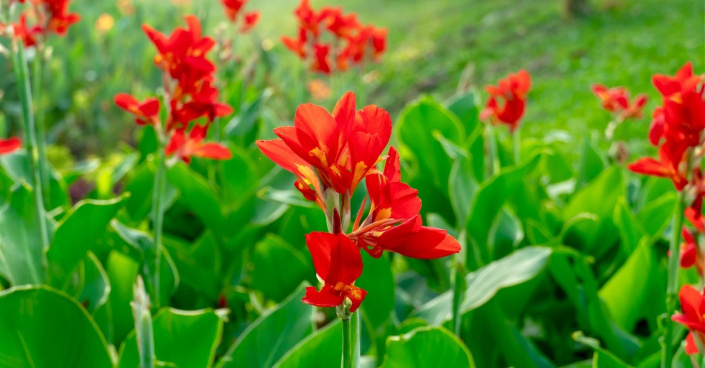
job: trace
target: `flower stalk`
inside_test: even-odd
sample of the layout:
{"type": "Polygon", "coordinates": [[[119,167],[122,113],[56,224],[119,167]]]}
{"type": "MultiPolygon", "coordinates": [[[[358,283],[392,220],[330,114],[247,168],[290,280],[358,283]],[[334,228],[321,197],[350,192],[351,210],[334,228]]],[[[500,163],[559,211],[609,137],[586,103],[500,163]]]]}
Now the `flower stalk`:
{"type": "Polygon", "coordinates": [[[348,301],[340,305],[335,309],[342,322],[343,332],[343,341],[341,367],[344,368],[355,368],[359,367],[360,357],[360,328],[359,313],[350,312],[351,303],[348,301]]]}
{"type": "MultiPolygon", "coordinates": [[[[676,301],[678,297],[678,273],[680,266],[680,238],[681,234],[680,230],[683,226],[684,214],[683,210],[686,204],[686,191],[680,191],[674,214],[673,227],[671,240],[669,246],[670,255],[668,261],[668,270],[666,304],[666,310],[667,316],[673,315],[676,309],[676,301]]],[[[673,334],[673,322],[668,320],[665,322],[662,346],[662,357],[661,368],[670,368],[672,365],[674,351],[672,346],[673,334]]]]}
{"type": "MultiPolygon", "coordinates": [[[[46,252],[50,246],[49,231],[46,219],[46,211],[43,192],[42,178],[38,169],[41,165],[39,150],[39,141],[32,104],[32,95],[31,84],[25,52],[24,46],[22,42],[15,38],[12,42],[13,46],[13,68],[17,81],[22,110],[22,117],[26,136],[25,145],[28,157],[29,171],[33,174],[31,177],[35,201],[35,213],[40,234],[40,239],[43,251],[46,252]]],[[[46,267],[46,263],[42,266],[46,267]]]]}

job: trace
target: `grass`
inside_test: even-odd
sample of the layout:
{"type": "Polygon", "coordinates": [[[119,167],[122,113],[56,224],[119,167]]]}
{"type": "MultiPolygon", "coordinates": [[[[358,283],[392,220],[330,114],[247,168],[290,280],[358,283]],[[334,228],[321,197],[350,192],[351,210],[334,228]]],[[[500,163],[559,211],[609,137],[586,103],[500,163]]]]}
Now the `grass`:
{"type": "MultiPolygon", "coordinates": [[[[386,108],[396,117],[405,104],[423,94],[431,94],[440,99],[449,98],[460,89],[479,88],[523,67],[532,73],[533,83],[523,137],[540,137],[553,130],[565,130],[577,138],[591,129],[604,129],[609,119],[589,90],[590,84],[624,85],[634,92],[646,92],[651,99],[646,111],[652,111],[658,97],[649,80],[654,73],[672,73],[690,59],[698,72],[705,68],[705,32],[705,3],[688,0],[611,0],[591,1],[593,12],[584,18],[572,19],[564,17],[561,0],[446,0],[433,2],[418,0],[346,0],[343,5],[347,11],[356,11],[363,22],[389,28],[389,49],[368,100],[386,108]]],[[[55,123],[50,140],[72,145],[88,136],[100,136],[95,142],[82,144],[73,150],[80,155],[93,152],[106,153],[116,149],[114,136],[131,137],[133,123],[111,105],[111,96],[118,92],[131,92],[144,95],[159,84],[159,76],[151,64],[151,48],[138,25],[144,21],[160,29],[167,30],[182,22],[179,15],[189,10],[208,20],[210,31],[223,16],[217,0],[199,1],[181,8],[170,3],[152,0],[138,3],[136,16],[117,18],[115,28],[108,35],[96,36],[93,26],[100,13],[118,14],[116,3],[73,0],[72,10],[82,13],[83,19],[66,40],[54,40],[55,50],[67,50],[68,63],[53,61],[51,73],[54,77],[46,97],[53,103],[49,120],[55,123]]],[[[280,35],[295,35],[296,24],[292,12],[299,2],[292,0],[269,0],[265,2],[250,1],[246,9],[259,9],[262,16],[257,35],[275,46],[273,50],[280,73],[288,73],[299,68],[297,59],[280,45],[280,35]]],[[[648,128],[648,115],[642,121],[625,125],[617,131],[617,138],[642,140],[648,128]]],[[[12,98],[9,94],[1,108],[12,116],[12,98]]],[[[312,0],[313,6],[340,5],[344,2],[312,0]]],[[[0,76],[0,87],[10,90],[12,82],[0,76]]]]}

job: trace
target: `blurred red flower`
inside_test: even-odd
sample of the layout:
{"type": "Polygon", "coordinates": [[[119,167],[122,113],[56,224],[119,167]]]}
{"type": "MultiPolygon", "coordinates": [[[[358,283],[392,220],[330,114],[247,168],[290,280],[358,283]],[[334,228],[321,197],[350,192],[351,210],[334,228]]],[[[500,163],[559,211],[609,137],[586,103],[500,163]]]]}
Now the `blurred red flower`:
{"type": "Polygon", "coordinates": [[[622,121],[631,118],[642,118],[642,110],[648,99],[643,93],[635,97],[633,101],[630,101],[629,91],[624,87],[618,87],[608,88],[605,86],[600,84],[596,84],[591,87],[594,94],[601,100],[603,109],[616,114],[617,118],[622,121]]]}
{"type": "MultiPolygon", "coordinates": [[[[247,3],[247,0],[220,0],[224,8],[226,16],[233,24],[237,23],[240,17],[239,16],[242,10],[247,3]]],[[[261,14],[257,11],[251,11],[253,12],[245,13],[242,17],[242,23],[238,31],[243,34],[250,32],[255,27],[259,20],[261,14]]]]}
{"type": "Polygon", "coordinates": [[[176,130],[172,136],[170,141],[164,150],[167,155],[174,155],[187,163],[191,163],[191,157],[199,157],[220,160],[226,160],[232,157],[231,152],[224,146],[218,143],[209,142],[203,143],[207,133],[208,126],[195,125],[191,130],[188,137],[183,129],[176,130]]]}
{"type": "Polygon", "coordinates": [[[668,178],[672,180],[677,190],[683,189],[688,182],[687,178],[687,174],[683,169],[682,163],[687,146],[674,144],[670,142],[666,142],[659,147],[658,154],[659,160],[649,157],[641,158],[635,162],[628,165],[628,169],[636,173],[640,173],[646,175],[668,178]]]}
{"type": "Polygon", "coordinates": [[[510,132],[514,132],[518,128],[520,120],[523,116],[526,104],[526,97],[531,85],[531,79],[529,73],[521,69],[518,73],[509,75],[506,79],[501,79],[496,86],[492,85],[486,86],[486,90],[490,95],[484,110],[480,113],[480,119],[485,120],[490,119],[493,124],[506,124],[509,128],[510,132]]]}
{"type": "Polygon", "coordinates": [[[690,332],[686,339],[686,348],[685,350],[687,354],[694,354],[698,353],[698,347],[695,340],[697,337],[701,342],[705,342],[705,299],[702,293],[690,285],[684,285],[679,292],[679,297],[681,304],[682,313],[678,313],[672,316],[672,320],[685,326],[690,332]]]}
{"type": "Polygon", "coordinates": [[[350,312],[354,312],[359,306],[365,297],[367,292],[360,288],[354,286],[354,282],[361,276],[363,268],[363,263],[358,247],[343,234],[333,234],[322,232],[314,232],[306,235],[306,243],[311,254],[317,275],[324,281],[324,286],[319,290],[315,287],[307,287],[305,296],[301,300],[305,303],[321,307],[333,307],[343,304],[346,297],[351,301],[350,312]]]}
{"type": "Polygon", "coordinates": [[[11,153],[19,149],[22,145],[21,141],[17,138],[11,138],[7,139],[0,139],[0,155],[11,153]]]}
{"type": "Polygon", "coordinates": [[[159,121],[159,111],[160,107],[158,98],[148,98],[143,102],[139,102],[137,99],[130,95],[125,93],[120,93],[114,96],[114,103],[121,108],[135,115],[136,117],[135,121],[138,125],[157,124],[159,121]]]}

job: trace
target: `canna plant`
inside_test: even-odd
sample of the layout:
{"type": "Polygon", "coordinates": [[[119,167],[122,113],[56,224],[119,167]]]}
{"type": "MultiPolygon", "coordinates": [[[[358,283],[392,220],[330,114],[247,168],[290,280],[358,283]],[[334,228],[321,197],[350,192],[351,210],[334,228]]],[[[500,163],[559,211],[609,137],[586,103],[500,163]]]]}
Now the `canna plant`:
{"type": "Polygon", "coordinates": [[[367,106],[356,112],[355,94],[349,91],[339,100],[331,115],[321,107],[310,104],[298,106],[293,126],[276,128],[274,132],[280,139],[256,142],[262,153],[280,166],[296,176],[295,186],[307,200],[315,202],[325,215],[328,232],[314,232],[306,235],[306,243],[312,257],[317,276],[323,283],[323,288],[307,287],[303,302],[320,307],[335,307],[338,316],[343,322],[343,346],[342,367],[359,367],[360,345],[360,329],[359,314],[354,313],[363,301],[367,292],[353,284],[363,273],[362,250],[379,259],[385,250],[413,258],[430,259],[443,257],[459,252],[461,247],[457,240],[441,229],[423,226],[420,215],[421,203],[417,191],[401,181],[399,156],[394,147],[390,147],[386,157],[382,155],[392,133],[391,118],[386,111],[374,105],[367,106]],[[360,206],[353,221],[351,197],[364,179],[368,195],[360,206]],[[377,166],[382,160],[386,161],[382,171],[377,166]],[[367,197],[371,205],[365,217],[367,197]]]}
{"type": "Polygon", "coordinates": [[[215,118],[229,115],[233,109],[228,105],[217,101],[219,93],[214,84],[215,65],[209,60],[207,54],[215,44],[214,39],[203,36],[199,20],[194,16],[185,16],[188,28],[177,28],[168,37],[145,24],[143,30],[157,49],[158,53],[154,58],[155,65],[162,71],[163,91],[162,103],[157,97],[151,97],[141,102],[131,95],[122,93],[115,96],[115,103],[121,108],[134,115],[136,124],[152,126],[156,133],[157,147],[154,160],[156,168],[153,191],[152,215],[154,238],[155,259],[153,263],[154,271],[154,279],[149,282],[153,302],[156,308],[161,305],[160,294],[160,276],[162,253],[162,239],[166,183],[166,170],[180,160],[189,163],[194,156],[220,160],[229,159],[232,155],[228,149],[219,143],[204,142],[209,128],[215,118]]]}

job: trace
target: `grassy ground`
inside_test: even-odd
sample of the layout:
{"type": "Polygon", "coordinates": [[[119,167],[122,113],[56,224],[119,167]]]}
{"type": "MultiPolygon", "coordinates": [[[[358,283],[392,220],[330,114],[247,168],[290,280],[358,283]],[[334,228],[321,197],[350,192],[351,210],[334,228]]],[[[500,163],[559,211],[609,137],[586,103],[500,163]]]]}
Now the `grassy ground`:
{"type": "MultiPolygon", "coordinates": [[[[432,2],[420,0],[386,0],[382,2],[367,0],[311,0],[314,7],[343,4],[346,10],[358,12],[361,21],[389,28],[389,51],[379,69],[380,75],[368,100],[386,108],[395,116],[406,103],[427,92],[443,100],[452,96],[461,85],[480,89],[508,73],[524,68],[532,73],[533,83],[523,136],[540,137],[555,129],[566,130],[577,138],[590,129],[604,129],[609,118],[589,90],[590,84],[624,85],[634,92],[646,92],[652,99],[646,111],[653,109],[657,95],[650,83],[650,76],[658,72],[672,74],[688,60],[693,61],[696,71],[705,69],[705,3],[689,0],[592,0],[592,13],[582,19],[565,18],[560,0],[442,0],[432,2]]],[[[158,73],[150,62],[153,51],[139,28],[140,23],[147,22],[165,31],[182,22],[180,15],[187,11],[208,19],[208,30],[223,18],[218,0],[194,1],[184,8],[162,1],[137,2],[137,15],[121,18],[117,15],[114,29],[106,35],[96,37],[93,24],[101,13],[118,14],[116,3],[74,0],[71,8],[83,15],[83,21],[69,32],[69,38],[54,40],[56,50],[64,50],[71,46],[66,67],[55,61],[50,71],[54,77],[44,97],[56,104],[47,120],[56,126],[49,138],[60,143],[87,141],[86,136],[100,136],[97,142],[73,150],[80,152],[109,152],[117,134],[131,135],[132,122],[111,105],[111,96],[118,92],[131,92],[144,95],[160,83],[158,73]]],[[[263,12],[257,35],[273,44],[278,70],[282,73],[298,70],[298,60],[279,43],[281,35],[295,35],[296,23],[292,14],[299,1],[293,0],[250,1],[246,8],[263,12]]],[[[648,126],[648,115],[643,121],[627,125],[617,130],[617,138],[644,137],[648,126]]],[[[3,110],[13,112],[11,103],[4,103],[3,110]]],[[[3,86],[11,86],[11,82],[0,77],[3,86]]],[[[12,102],[11,94],[5,102],[12,102]]]]}

